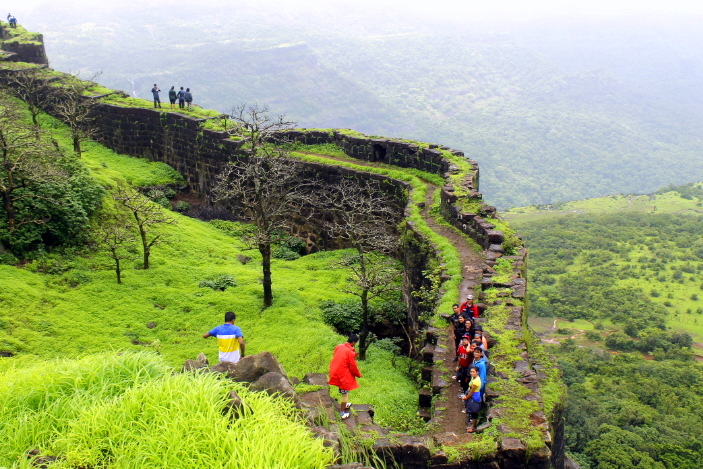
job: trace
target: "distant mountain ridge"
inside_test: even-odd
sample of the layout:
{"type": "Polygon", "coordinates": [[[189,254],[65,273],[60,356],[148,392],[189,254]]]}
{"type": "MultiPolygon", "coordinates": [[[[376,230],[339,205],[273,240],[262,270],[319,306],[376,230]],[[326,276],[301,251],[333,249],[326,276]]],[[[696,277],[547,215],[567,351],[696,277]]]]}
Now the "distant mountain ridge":
{"type": "Polygon", "coordinates": [[[503,207],[555,202],[626,192],[647,192],[663,186],[703,179],[703,95],[699,85],[703,70],[703,42],[694,22],[641,21],[626,26],[613,21],[587,25],[573,22],[560,25],[528,24],[498,33],[482,27],[410,22],[401,15],[393,19],[351,13],[343,19],[325,15],[325,11],[288,12],[242,7],[228,16],[224,7],[218,11],[195,11],[185,19],[151,15],[136,16],[117,10],[106,17],[82,12],[72,14],[56,8],[36,12],[36,29],[44,31],[53,67],[62,70],[106,70],[100,81],[108,87],[129,90],[144,98],[153,83],[192,87],[197,103],[226,112],[240,102],[259,102],[298,121],[302,127],[348,127],[372,135],[397,135],[418,140],[447,143],[481,162],[483,192],[490,203],[503,207]]]}

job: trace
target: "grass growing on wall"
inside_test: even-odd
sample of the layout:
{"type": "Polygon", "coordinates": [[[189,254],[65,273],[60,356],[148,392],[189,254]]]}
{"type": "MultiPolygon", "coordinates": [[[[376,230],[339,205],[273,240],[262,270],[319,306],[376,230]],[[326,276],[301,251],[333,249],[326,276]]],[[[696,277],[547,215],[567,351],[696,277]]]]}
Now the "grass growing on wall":
{"type": "MultiPolygon", "coordinates": [[[[89,169],[93,177],[97,179],[101,185],[111,187],[115,185],[117,181],[125,181],[131,185],[139,187],[169,184],[179,184],[184,183],[183,177],[169,165],[161,162],[150,161],[144,158],[138,158],[119,154],[97,143],[89,141],[83,144],[84,149],[81,159],[82,163],[89,169]]],[[[68,154],[73,151],[72,142],[68,129],[56,118],[43,114],[39,116],[41,128],[50,131],[64,153],[68,154]]]]}
{"type": "Polygon", "coordinates": [[[0,42],[15,42],[27,44],[40,45],[42,44],[39,39],[39,34],[37,33],[27,31],[24,27],[19,24],[14,28],[11,28],[7,22],[0,22],[0,26],[2,26],[4,33],[7,37],[0,42]]]}

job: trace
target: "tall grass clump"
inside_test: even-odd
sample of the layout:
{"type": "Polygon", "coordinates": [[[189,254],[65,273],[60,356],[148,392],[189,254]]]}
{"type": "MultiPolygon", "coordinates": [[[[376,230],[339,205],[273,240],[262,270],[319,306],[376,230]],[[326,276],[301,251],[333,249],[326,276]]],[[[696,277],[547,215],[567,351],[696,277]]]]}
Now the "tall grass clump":
{"type": "Polygon", "coordinates": [[[47,361],[7,360],[0,381],[0,465],[10,465],[20,455],[31,449],[47,449],[56,436],[66,431],[70,422],[88,408],[104,399],[110,399],[123,393],[128,389],[164,375],[171,370],[163,362],[146,353],[122,354],[107,354],[87,357],[79,360],[59,360],[47,361]]]}
{"type": "Polygon", "coordinates": [[[234,467],[261,468],[323,468],[333,462],[333,455],[319,440],[312,438],[290,402],[260,393],[250,392],[242,385],[207,374],[173,374],[156,355],[142,353],[118,355],[103,354],[76,361],[44,362],[22,369],[10,369],[3,379],[2,400],[3,404],[0,465],[11,466],[29,450],[38,449],[41,453],[59,457],[51,468],[105,468],[138,469],[172,467],[200,469],[234,467]],[[242,412],[227,411],[227,401],[230,390],[235,390],[246,404],[242,412]],[[21,438],[13,438],[17,421],[25,423],[21,438]],[[28,380],[28,387],[21,386],[22,380],[28,380]]]}

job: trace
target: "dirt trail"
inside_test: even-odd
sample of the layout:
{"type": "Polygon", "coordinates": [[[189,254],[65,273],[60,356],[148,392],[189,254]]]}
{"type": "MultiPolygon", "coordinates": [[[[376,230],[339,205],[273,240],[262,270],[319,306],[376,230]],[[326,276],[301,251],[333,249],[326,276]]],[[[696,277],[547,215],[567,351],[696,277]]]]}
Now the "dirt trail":
{"type": "MultiPolygon", "coordinates": [[[[455,295],[456,303],[461,303],[467,294],[477,293],[482,277],[482,269],[484,261],[482,252],[475,251],[462,235],[452,228],[438,224],[430,213],[435,193],[439,188],[435,185],[427,181],[423,181],[428,188],[421,214],[428,227],[441,236],[448,240],[456,249],[459,254],[462,268],[462,281],[458,292],[447,292],[448,295],[455,295]]],[[[472,436],[465,433],[466,425],[466,414],[462,413],[463,401],[458,398],[461,389],[458,383],[453,382],[450,388],[447,405],[447,417],[442,420],[442,432],[453,432],[460,436],[461,440],[469,440],[472,436]]],[[[305,153],[310,155],[336,161],[351,162],[360,166],[373,167],[381,167],[377,164],[358,160],[351,161],[347,159],[311,153],[305,153]]],[[[448,370],[454,370],[456,366],[453,353],[447,353],[444,364],[448,370]]],[[[446,341],[451,349],[454,345],[452,328],[448,325],[444,330],[446,341]]],[[[451,311],[442,311],[442,313],[451,313],[451,311]]],[[[440,338],[440,343],[444,342],[444,338],[440,338]]]]}

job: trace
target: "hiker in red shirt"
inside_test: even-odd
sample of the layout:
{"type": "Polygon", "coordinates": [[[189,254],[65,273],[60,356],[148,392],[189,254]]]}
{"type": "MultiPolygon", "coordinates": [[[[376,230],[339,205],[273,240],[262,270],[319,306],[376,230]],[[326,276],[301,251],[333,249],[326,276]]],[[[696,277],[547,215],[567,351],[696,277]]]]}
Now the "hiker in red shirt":
{"type": "Polygon", "coordinates": [[[347,342],[336,346],[332,360],[330,364],[329,371],[330,378],[327,384],[336,386],[339,388],[341,396],[340,413],[342,419],[346,419],[350,417],[349,409],[352,405],[348,400],[348,393],[353,390],[359,388],[356,379],[362,376],[356,363],[354,346],[358,339],[358,335],[352,334],[349,337],[347,342]]]}
{"type": "Polygon", "coordinates": [[[462,390],[459,396],[461,399],[466,392],[468,386],[469,370],[473,357],[472,348],[473,348],[470,344],[470,339],[467,334],[462,339],[457,351],[458,357],[458,365],[456,369],[456,375],[451,377],[460,383],[462,390]]]}
{"type": "Polygon", "coordinates": [[[479,311],[478,306],[474,304],[473,295],[469,294],[466,301],[461,305],[460,309],[461,313],[466,317],[471,318],[479,318],[479,311]]]}

